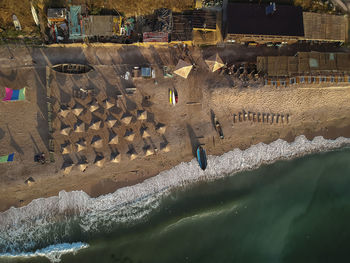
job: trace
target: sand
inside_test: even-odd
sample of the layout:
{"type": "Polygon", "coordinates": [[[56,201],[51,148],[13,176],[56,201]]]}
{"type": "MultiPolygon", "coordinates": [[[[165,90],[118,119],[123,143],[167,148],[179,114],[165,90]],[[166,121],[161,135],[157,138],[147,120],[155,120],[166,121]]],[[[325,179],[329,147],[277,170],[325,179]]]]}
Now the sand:
{"type": "MultiPolygon", "coordinates": [[[[350,91],[349,86],[343,85],[325,87],[307,86],[296,86],[280,89],[264,87],[259,82],[251,84],[249,88],[232,87],[232,79],[228,76],[210,72],[203,59],[212,54],[213,50],[192,49],[191,53],[198,66],[196,70],[191,72],[187,80],[180,77],[163,78],[162,66],[167,65],[173,69],[181,55],[174,48],[134,48],[82,49],[45,49],[33,50],[17,49],[18,55],[23,51],[22,61],[11,61],[0,68],[0,87],[5,86],[19,88],[25,85],[29,87],[28,98],[26,102],[0,103],[1,118],[0,129],[1,155],[14,151],[16,155],[14,163],[1,165],[0,178],[0,212],[12,206],[22,206],[37,198],[57,195],[60,190],[82,190],[94,197],[112,192],[121,187],[137,183],[183,162],[189,161],[194,158],[194,149],[197,144],[203,144],[209,155],[220,155],[235,148],[243,149],[260,142],[268,143],[280,138],[293,141],[296,136],[303,134],[310,139],[319,134],[327,138],[350,137],[350,125],[349,108],[350,91]],[[96,100],[102,106],[105,98],[117,100],[117,108],[105,109],[95,114],[88,111],[87,106],[88,101],[77,101],[85,108],[83,113],[78,117],[71,113],[63,120],[57,115],[60,104],[75,105],[72,88],[93,86],[97,91],[96,100]],[[55,162],[42,165],[33,162],[34,152],[43,151],[48,155],[48,143],[49,135],[47,122],[46,87],[50,88],[52,92],[53,117],[55,162]],[[244,111],[248,112],[290,115],[289,123],[271,123],[247,121],[233,123],[233,115],[244,111]],[[65,62],[69,56],[70,61],[87,62],[94,67],[94,71],[81,75],[67,75],[55,72],[46,67],[59,62],[65,62]],[[147,64],[156,70],[156,79],[127,81],[120,77],[133,66],[147,64]],[[102,124],[99,130],[88,129],[82,134],[73,132],[68,136],[59,133],[61,122],[72,127],[78,118],[88,125],[94,116],[101,120],[102,124]],[[67,140],[73,145],[81,138],[86,139],[87,149],[77,153],[72,147],[72,154],[62,156],[59,146],[67,140]],[[62,165],[68,161],[76,163],[85,156],[89,165],[84,173],[75,166],[68,175],[64,175],[62,165]],[[176,88],[179,94],[179,103],[175,106],[169,105],[167,92],[170,87],[176,88]],[[213,113],[221,123],[225,139],[220,139],[212,123],[213,113]],[[96,134],[103,139],[103,147],[96,149],[90,145],[91,140],[96,134]],[[96,153],[104,156],[107,160],[102,168],[93,164],[96,153]],[[109,128],[105,121],[110,113],[119,121],[115,127],[109,128]],[[120,163],[109,162],[111,153],[116,151],[122,155],[120,163]],[[124,113],[132,114],[133,119],[129,125],[123,124],[120,120],[124,113]],[[129,128],[135,132],[135,139],[131,142],[122,137],[129,128]],[[113,145],[108,144],[110,131],[118,135],[118,143],[113,145]],[[137,120],[137,113],[140,109],[148,112],[147,120],[137,120]],[[158,123],[166,124],[166,132],[162,135],[155,130],[158,123]],[[158,149],[154,155],[145,156],[147,146],[158,149]],[[142,127],[147,127],[150,138],[142,138],[140,131],[142,127]],[[129,87],[136,87],[135,95],[125,95],[125,89],[129,87]],[[35,57],[38,64],[23,66],[24,61],[30,62],[30,56],[35,57]],[[31,175],[36,182],[28,186],[23,182],[31,175]],[[128,153],[130,149],[137,153],[137,158],[131,161],[128,153]],[[169,146],[170,152],[159,151],[164,144],[169,146]],[[150,96],[149,103],[144,101],[144,96],[150,96]],[[118,92],[122,93],[121,99],[116,97],[118,92]]],[[[230,50],[226,49],[224,59],[228,60],[230,50]]],[[[0,88],[0,97],[5,91],[0,88]]]]}

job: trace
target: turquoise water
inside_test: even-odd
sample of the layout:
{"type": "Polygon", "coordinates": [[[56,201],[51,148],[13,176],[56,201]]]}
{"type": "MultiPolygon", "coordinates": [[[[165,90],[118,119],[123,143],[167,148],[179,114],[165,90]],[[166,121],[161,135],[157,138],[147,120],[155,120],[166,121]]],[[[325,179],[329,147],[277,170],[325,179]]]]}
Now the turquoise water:
{"type": "MultiPolygon", "coordinates": [[[[326,153],[312,155],[289,161],[279,161],[270,165],[265,165],[254,171],[244,172],[209,183],[202,183],[176,191],[162,200],[161,205],[142,222],[135,225],[120,226],[94,234],[81,236],[80,240],[86,242],[91,246],[74,254],[63,255],[60,261],[65,263],[76,262],[145,262],[295,262],[347,262],[349,257],[350,231],[350,148],[326,153]]],[[[5,262],[49,262],[46,258],[37,258],[9,260],[5,262]]],[[[74,236],[73,241],[79,240],[79,236],[74,236]]]]}
{"type": "Polygon", "coordinates": [[[321,262],[348,261],[349,256],[350,232],[350,149],[309,156],[291,161],[280,161],[274,164],[262,167],[254,171],[244,172],[219,181],[197,185],[182,191],[177,191],[163,201],[161,207],[143,224],[115,231],[107,237],[96,238],[89,242],[90,248],[83,250],[74,256],[70,255],[62,256],[62,262],[233,262],[321,262]]]}

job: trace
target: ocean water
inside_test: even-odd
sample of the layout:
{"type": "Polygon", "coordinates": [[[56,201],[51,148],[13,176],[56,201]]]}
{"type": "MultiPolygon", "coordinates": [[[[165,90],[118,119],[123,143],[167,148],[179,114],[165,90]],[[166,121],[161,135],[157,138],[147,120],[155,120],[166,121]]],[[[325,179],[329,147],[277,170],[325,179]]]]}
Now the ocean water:
{"type": "Polygon", "coordinates": [[[82,192],[61,192],[58,197],[36,200],[26,207],[19,209],[12,209],[0,214],[0,262],[197,262],[347,262],[350,240],[350,158],[349,139],[325,140],[319,137],[310,142],[302,136],[290,144],[279,140],[269,145],[260,144],[243,151],[235,150],[220,157],[208,157],[208,169],[203,173],[194,161],[182,164],[139,185],[119,190],[112,194],[93,199],[82,192]]]}

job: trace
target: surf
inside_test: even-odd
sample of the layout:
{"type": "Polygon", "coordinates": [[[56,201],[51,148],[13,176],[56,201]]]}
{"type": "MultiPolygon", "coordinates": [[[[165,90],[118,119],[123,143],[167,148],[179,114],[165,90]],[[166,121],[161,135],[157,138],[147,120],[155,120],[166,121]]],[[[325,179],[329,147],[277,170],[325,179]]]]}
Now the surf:
{"type": "Polygon", "coordinates": [[[58,196],[36,199],[26,206],[19,208],[12,208],[0,214],[0,253],[4,253],[16,255],[23,253],[31,253],[43,247],[69,242],[74,238],[78,238],[82,241],[87,240],[89,236],[100,233],[106,233],[121,225],[135,224],[144,220],[160,206],[162,199],[170,194],[174,190],[183,189],[198,182],[211,181],[235,174],[238,172],[255,169],[264,164],[268,164],[283,159],[291,159],[314,153],[334,150],[350,144],[350,139],[342,137],[332,140],[328,140],[321,137],[316,137],[310,141],[303,135],[296,138],[294,142],[289,143],[280,139],[269,144],[259,143],[245,150],[235,149],[220,156],[208,156],[208,166],[204,172],[198,165],[196,159],[189,162],[183,162],[169,170],[163,172],[136,185],[122,188],[112,193],[92,199],[84,191],[75,191],[71,192],[61,191],[58,196]]]}

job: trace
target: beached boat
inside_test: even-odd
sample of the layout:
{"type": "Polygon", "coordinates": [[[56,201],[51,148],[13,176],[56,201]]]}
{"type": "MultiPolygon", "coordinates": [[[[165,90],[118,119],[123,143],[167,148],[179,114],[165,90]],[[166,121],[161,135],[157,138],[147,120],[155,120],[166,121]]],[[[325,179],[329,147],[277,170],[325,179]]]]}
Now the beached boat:
{"type": "Polygon", "coordinates": [[[33,7],[33,3],[31,3],[31,9],[32,15],[36,25],[39,26],[39,21],[37,12],[34,6],[33,7]]]}
{"type": "Polygon", "coordinates": [[[21,25],[16,15],[14,13],[12,17],[13,18],[13,22],[16,30],[22,30],[21,25]]]}
{"type": "Polygon", "coordinates": [[[207,161],[206,152],[200,145],[197,149],[197,160],[202,170],[205,170],[207,166],[207,161]]]}
{"type": "Polygon", "coordinates": [[[94,69],[89,65],[77,64],[57,64],[52,67],[52,69],[58,72],[70,74],[81,74],[89,72],[90,71],[94,69]]]}

